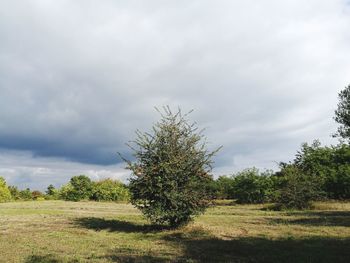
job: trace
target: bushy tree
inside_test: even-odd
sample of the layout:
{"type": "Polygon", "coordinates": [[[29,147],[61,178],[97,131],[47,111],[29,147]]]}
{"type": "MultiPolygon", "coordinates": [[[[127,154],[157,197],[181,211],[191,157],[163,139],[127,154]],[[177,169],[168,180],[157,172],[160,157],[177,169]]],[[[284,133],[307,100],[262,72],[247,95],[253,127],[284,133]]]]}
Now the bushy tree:
{"type": "Polygon", "coordinates": [[[56,191],[55,187],[51,184],[47,187],[47,190],[45,191],[47,195],[54,195],[56,191]]]}
{"type": "Polygon", "coordinates": [[[346,199],[350,198],[350,146],[346,144],[339,144],[335,146],[321,146],[321,143],[317,139],[310,145],[304,143],[298,152],[294,161],[293,164],[306,175],[316,177],[323,191],[326,193],[327,197],[334,199],[346,199]]]}
{"type": "Polygon", "coordinates": [[[96,201],[128,201],[130,197],[130,195],[129,191],[125,185],[119,181],[110,179],[103,179],[105,180],[98,181],[93,183],[92,196],[89,198],[96,201]]]}
{"type": "Polygon", "coordinates": [[[19,192],[18,187],[14,186],[10,186],[12,185],[8,186],[8,188],[11,194],[13,200],[19,200],[21,198],[20,195],[20,190],[19,192]]]}
{"type": "Polygon", "coordinates": [[[57,200],[59,197],[59,190],[55,188],[51,183],[47,188],[46,192],[45,190],[46,196],[45,194],[45,199],[50,200],[57,200]]]}
{"type": "Polygon", "coordinates": [[[215,190],[215,198],[220,199],[233,199],[234,197],[234,190],[233,192],[234,184],[234,178],[231,176],[219,176],[217,180],[215,182],[216,187],[215,190]]]}
{"type": "Polygon", "coordinates": [[[305,209],[310,207],[312,201],[317,200],[321,198],[323,194],[321,190],[320,183],[317,177],[304,174],[298,167],[292,164],[288,164],[284,166],[279,174],[281,184],[279,188],[276,192],[275,200],[277,208],[284,209],[305,209]]]}
{"type": "Polygon", "coordinates": [[[339,123],[340,124],[337,135],[348,141],[350,144],[350,85],[348,85],[345,89],[340,92],[338,96],[339,97],[339,101],[337,109],[335,112],[335,121],[339,123]]]}
{"type": "Polygon", "coordinates": [[[137,130],[137,137],[130,149],[134,149],[135,163],[127,160],[127,168],[132,171],[129,187],[131,194],[131,202],[144,213],[144,215],[154,223],[159,224],[166,224],[175,227],[188,223],[194,216],[204,212],[212,198],[211,193],[211,185],[213,180],[210,174],[212,167],[212,158],[216,151],[210,152],[206,149],[206,143],[201,132],[198,132],[194,124],[188,122],[186,115],[182,115],[180,110],[173,114],[168,106],[161,115],[161,120],[154,125],[151,133],[142,133],[137,130]]]}
{"type": "Polygon", "coordinates": [[[11,194],[6,184],[6,182],[4,178],[0,177],[0,202],[6,202],[11,200],[11,194]]]}
{"type": "Polygon", "coordinates": [[[85,199],[89,199],[92,193],[92,189],[93,185],[91,179],[88,177],[84,175],[78,175],[80,176],[75,176],[71,178],[69,183],[61,188],[60,194],[60,198],[70,201],[79,201],[85,199]]]}
{"type": "Polygon", "coordinates": [[[32,193],[30,189],[31,188],[26,188],[25,190],[21,190],[19,193],[20,199],[23,200],[32,200],[32,193]]]}
{"type": "Polygon", "coordinates": [[[70,201],[71,201],[75,200],[74,193],[74,189],[70,182],[61,187],[58,192],[59,199],[70,201]]]}
{"type": "Polygon", "coordinates": [[[263,203],[269,200],[272,193],[273,187],[271,179],[272,171],[267,171],[260,173],[258,169],[254,168],[250,168],[236,174],[233,178],[232,193],[232,197],[236,199],[238,203],[263,203]]]}

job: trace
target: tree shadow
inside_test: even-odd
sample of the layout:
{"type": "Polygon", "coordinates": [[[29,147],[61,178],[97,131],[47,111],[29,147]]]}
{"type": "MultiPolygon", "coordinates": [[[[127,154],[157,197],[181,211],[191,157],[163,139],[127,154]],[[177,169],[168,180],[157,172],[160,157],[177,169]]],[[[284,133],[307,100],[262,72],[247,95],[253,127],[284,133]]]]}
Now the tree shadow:
{"type": "Polygon", "coordinates": [[[110,232],[114,232],[137,233],[146,233],[157,232],[165,230],[170,230],[171,228],[167,226],[157,225],[146,225],[136,224],[131,222],[118,220],[114,219],[109,219],[90,217],[86,217],[84,218],[79,218],[75,220],[75,224],[85,228],[90,229],[97,231],[106,230],[110,232]]]}
{"type": "Polygon", "coordinates": [[[154,263],[171,262],[175,262],[171,260],[166,258],[156,256],[148,255],[125,255],[111,254],[104,258],[113,262],[117,262],[138,263],[151,263],[156,262],[154,263]]]}
{"type": "Polygon", "coordinates": [[[268,218],[270,222],[278,224],[294,224],[312,226],[331,226],[350,227],[350,211],[304,211],[306,212],[290,213],[286,215],[293,216],[305,216],[305,218],[295,219],[289,219],[288,217],[282,218],[278,218],[274,219],[268,218]]]}
{"type": "Polygon", "coordinates": [[[65,260],[56,256],[51,254],[46,254],[48,255],[32,255],[25,260],[24,263],[69,263],[77,263],[80,261],[76,260],[65,260]]]}
{"type": "MultiPolygon", "coordinates": [[[[108,254],[101,257],[102,260],[106,260],[114,262],[349,262],[350,256],[350,238],[326,238],[322,237],[304,238],[285,238],[273,239],[261,237],[232,237],[228,236],[221,239],[214,236],[201,228],[190,228],[190,230],[183,229],[179,231],[172,231],[166,232],[158,238],[168,246],[175,249],[167,251],[147,253],[136,248],[120,249],[113,250],[108,254]]],[[[76,220],[76,223],[82,227],[98,231],[105,230],[112,232],[141,233],[154,233],[171,228],[166,227],[136,224],[132,222],[99,218],[81,218],[76,220]]],[[[299,215],[310,216],[310,218],[293,220],[294,224],[324,225],[323,217],[327,218],[327,225],[333,224],[339,226],[348,226],[345,220],[349,219],[349,211],[306,211],[296,214],[299,215]]],[[[61,263],[60,261],[36,261],[38,262],[61,263]]],[[[37,262],[35,261],[28,261],[28,263],[37,262]]],[[[295,212],[290,215],[296,216],[295,212]]],[[[293,221],[286,219],[289,223],[293,221]]]]}
{"type": "Polygon", "coordinates": [[[183,233],[175,233],[164,238],[170,245],[179,247],[182,251],[182,255],[169,255],[162,257],[159,255],[141,255],[138,250],[124,252],[116,251],[105,257],[115,262],[240,262],[302,262],[349,262],[350,254],[349,245],[350,247],[350,239],[319,238],[303,239],[281,239],[275,240],[264,238],[252,237],[238,238],[227,240],[219,239],[214,237],[206,238],[200,238],[184,237],[183,233]]]}
{"type": "Polygon", "coordinates": [[[288,240],[289,239],[272,240],[264,238],[248,237],[229,240],[223,240],[215,238],[203,239],[197,240],[187,239],[179,240],[184,246],[184,258],[190,259],[201,262],[348,262],[350,257],[349,244],[350,246],[350,240],[322,239],[323,238],[288,240]]]}
{"type": "MultiPolygon", "coordinates": [[[[273,239],[261,237],[233,237],[227,236],[221,239],[214,236],[200,228],[195,228],[189,231],[186,230],[166,232],[160,239],[168,247],[175,250],[163,251],[155,251],[148,253],[132,247],[122,248],[118,248],[95,259],[111,262],[237,262],[241,263],[250,262],[343,262],[349,262],[350,256],[350,238],[326,238],[322,237],[302,238],[285,238],[273,239]]],[[[81,262],[79,261],[69,261],[50,255],[33,255],[26,260],[25,263],[54,263],[81,262]]],[[[140,231],[138,227],[125,230],[133,232],[140,231]]],[[[116,229],[111,231],[120,231],[118,222],[116,229]]],[[[125,231],[124,223],[121,228],[125,231]]]]}

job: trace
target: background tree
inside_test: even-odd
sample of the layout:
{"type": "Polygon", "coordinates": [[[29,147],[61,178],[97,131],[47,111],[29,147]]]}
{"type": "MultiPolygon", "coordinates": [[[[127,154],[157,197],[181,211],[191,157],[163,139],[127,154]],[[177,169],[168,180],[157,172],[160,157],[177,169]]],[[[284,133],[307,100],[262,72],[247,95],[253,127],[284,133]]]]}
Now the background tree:
{"type": "Polygon", "coordinates": [[[340,124],[337,135],[350,142],[350,85],[348,85],[345,89],[340,92],[338,96],[339,97],[339,101],[337,109],[335,112],[335,121],[339,123],[340,124]]]}
{"type": "Polygon", "coordinates": [[[32,200],[32,193],[30,189],[31,188],[26,188],[25,190],[21,190],[19,193],[20,199],[23,200],[32,200]]]}
{"type": "Polygon", "coordinates": [[[11,194],[9,189],[8,188],[6,184],[6,182],[4,178],[0,177],[0,202],[4,202],[12,200],[11,199],[11,194]]]}
{"type": "Polygon", "coordinates": [[[187,115],[183,115],[179,109],[175,114],[166,106],[164,113],[160,112],[161,116],[161,120],[154,125],[151,133],[146,133],[136,132],[137,138],[133,142],[135,146],[130,146],[137,161],[133,162],[124,159],[127,163],[127,169],[132,170],[132,175],[130,179],[129,189],[131,193],[131,202],[144,213],[144,215],[154,223],[159,224],[166,224],[175,227],[188,223],[194,216],[204,212],[212,198],[211,191],[211,187],[213,180],[210,174],[212,167],[212,157],[219,149],[211,152],[206,149],[207,144],[201,132],[198,132],[197,127],[186,119],[187,115]]]}
{"type": "Polygon", "coordinates": [[[311,207],[311,201],[317,200],[322,197],[321,184],[316,176],[311,176],[306,174],[301,170],[294,164],[285,164],[281,170],[278,174],[279,180],[279,186],[277,190],[275,195],[276,207],[280,209],[305,209],[311,207]]]}
{"type": "Polygon", "coordinates": [[[93,184],[90,178],[84,175],[78,175],[80,176],[75,176],[71,178],[69,183],[62,187],[60,191],[60,198],[70,201],[79,201],[85,199],[89,199],[92,193],[93,184]]]}
{"type": "Polygon", "coordinates": [[[316,140],[310,145],[304,142],[301,148],[296,155],[296,157],[292,163],[295,166],[306,176],[310,177],[310,180],[315,177],[320,186],[322,191],[326,194],[326,197],[333,199],[350,199],[350,146],[346,144],[339,144],[335,146],[322,146],[318,140],[316,140]]]}
{"type": "Polygon", "coordinates": [[[47,188],[46,192],[45,190],[46,196],[45,194],[45,199],[50,200],[55,200],[59,198],[59,190],[55,188],[51,183],[47,188]]]}
{"type": "Polygon", "coordinates": [[[219,176],[217,180],[215,181],[216,189],[215,188],[216,192],[215,197],[218,199],[233,199],[234,197],[233,189],[234,185],[234,178],[231,176],[219,176]]]}
{"type": "Polygon", "coordinates": [[[47,190],[45,191],[47,195],[51,195],[50,196],[55,194],[56,190],[54,186],[51,184],[47,187],[47,190]]]}
{"type": "Polygon", "coordinates": [[[270,200],[269,199],[272,193],[273,186],[273,182],[271,179],[272,171],[267,170],[267,171],[260,173],[258,169],[254,168],[249,168],[251,169],[246,169],[238,173],[233,176],[232,193],[232,198],[236,199],[237,203],[263,203],[270,200]]]}
{"type": "Polygon", "coordinates": [[[92,194],[90,198],[91,200],[100,201],[128,201],[130,197],[129,191],[125,185],[119,181],[117,180],[108,179],[104,179],[96,182],[93,182],[93,185],[92,194]]]}
{"type": "Polygon", "coordinates": [[[9,185],[8,188],[11,194],[12,199],[17,200],[21,199],[20,198],[20,190],[19,192],[18,187],[9,185]]]}

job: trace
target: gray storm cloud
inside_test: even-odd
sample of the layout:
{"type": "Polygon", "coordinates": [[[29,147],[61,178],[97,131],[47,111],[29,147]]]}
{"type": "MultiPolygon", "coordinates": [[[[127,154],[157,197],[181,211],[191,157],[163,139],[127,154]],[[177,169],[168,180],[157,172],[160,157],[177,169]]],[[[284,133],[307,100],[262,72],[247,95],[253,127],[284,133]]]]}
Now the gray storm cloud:
{"type": "Polygon", "coordinates": [[[94,170],[91,174],[121,165],[116,153],[130,154],[124,143],[132,139],[134,129],[147,130],[159,117],[152,107],[166,105],[196,110],[190,117],[203,127],[212,147],[225,146],[216,158],[216,174],[227,173],[249,166],[274,169],[276,162],[290,159],[301,142],[319,138],[326,143],[332,142],[329,135],[337,128],[332,118],[339,90],[349,83],[350,61],[350,5],[345,1],[338,0],[238,1],[101,1],[1,1],[0,6],[0,145],[2,160],[9,160],[0,172],[13,183],[35,185],[35,178],[56,178],[62,165],[68,167],[57,182],[63,182],[71,172],[94,170]],[[24,159],[37,165],[35,169],[25,165],[20,169],[16,168],[24,159]],[[56,160],[56,165],[47,160],[56,160]],[[25,158],[20,153],[26,152],[25,158]]]}

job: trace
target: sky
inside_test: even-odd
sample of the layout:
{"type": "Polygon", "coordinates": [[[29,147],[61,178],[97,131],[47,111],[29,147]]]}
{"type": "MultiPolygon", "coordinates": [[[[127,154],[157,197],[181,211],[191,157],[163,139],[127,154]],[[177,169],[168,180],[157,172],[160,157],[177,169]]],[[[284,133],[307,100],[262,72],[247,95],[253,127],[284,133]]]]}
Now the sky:
{"type": "Polygon", "coordinates": [[[117,152],[130,156],[131,152],[124,144],[135,138],[134,130],[149,131],[160,116],[153,108],[168,105],[174,109],[180,107],[184,112],[194,110],[189,118],[205,130],[209,149],[224,146],[215,158],[214,176],[230,174],[254,166],[260,169],[278,169],[277,162],[292,160],[301,143],[319,139],[326,145],[338,143],[330,137],[338,127],[333,118],[338,99],[337,93],[350,83],[350,3],[344,0],[219,0],[134,1],[44,0],[5,0],[0,2],[0,174],[11,184],[19,187],[43,190],[51,183],[58,187],[67,182],[74,175],[85,174],[96,180],[109,177],[127,182],[129,174],[117,152]]]}

